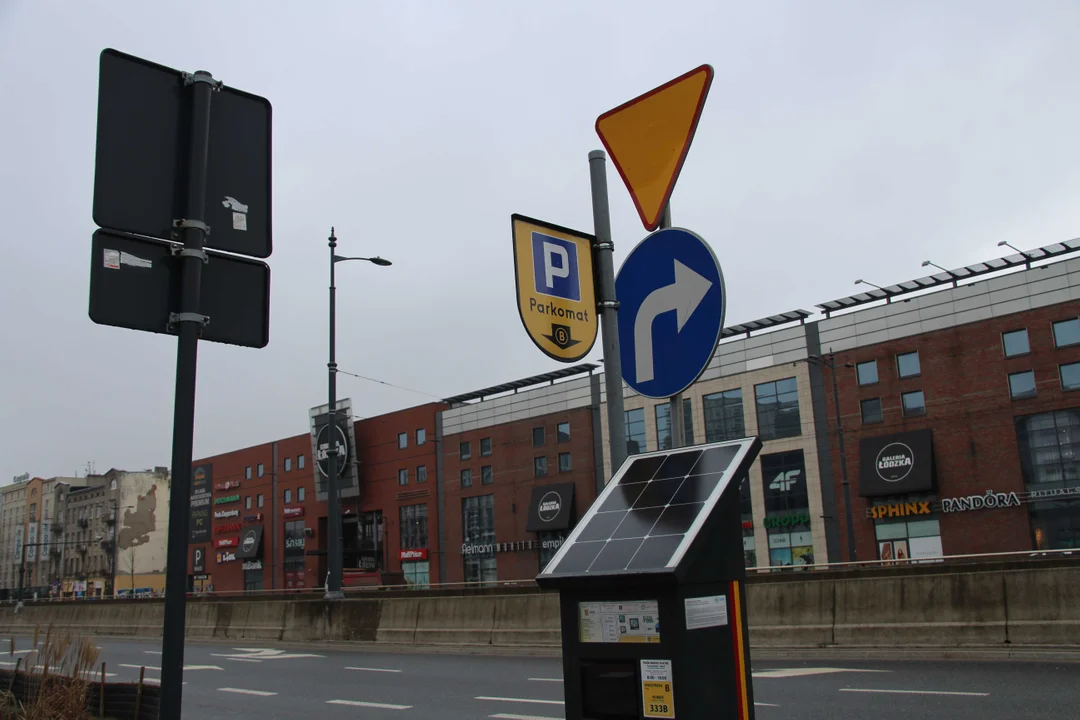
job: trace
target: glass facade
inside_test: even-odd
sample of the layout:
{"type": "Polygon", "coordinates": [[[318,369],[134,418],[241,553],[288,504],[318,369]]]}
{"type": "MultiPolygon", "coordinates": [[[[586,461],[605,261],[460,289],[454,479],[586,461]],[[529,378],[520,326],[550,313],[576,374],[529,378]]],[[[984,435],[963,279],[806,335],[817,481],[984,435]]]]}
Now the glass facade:
{"type": "MultiPolygon", "coordinates": [[[[655,411],[659,450],[667,450],[673,448],[670,417],[670,403],[663,403],[655,406],[655,411]]],[[[694,434],[692,412],[692,404],[690,398],[683,398],[683,422],[685,446],[694,445],[694,434]]]]}
{"type": "Polygon", "coordinates": [[[1031,519],[1034,547],[1039,550],[1076,548],[1080,546],[1080,408],[1064,410],[1021,417],[1015,419],[1024,480],[1029,496],[1027,505],[1031,519]]]}
{"type": "Polygon", "coordinates": [[[729,390],[705,395],[702,399],[705,423],[705,442],[709,443],[742,438],[746,436],[743,408],[743,399],[741,387],[729,390]]]}
{"type": "Polygon", "coordinates": [[[627,451],[628,455],[643,453],[648,451],[645,425],[645,412],[643,408],[638,408],[631,410],[625,410],[625,427],[627,442],[627,451]]]}
{"type": "Polygon", "coordinates": [[[297,520],[284,523],[284,535],[285,541],[283,561],[283,570],[286,575],[286,587],[304,587],[305,559],[305,528],[303,520],[297,520]]]}
{"type": "Polygon", "coordinates": [[[769,566],[809,565],[814,563],[813,542],[810,527],[810,512],[804,455],[802,450],[792,451],[761,456],[761,466],[765,505],[765,524],[769,547],[769,566]]]}
{"type": "Polygon", "coordinates": [[[428,548],[428,508],[426,503],[410,505],[402,506],[399,509],[400,541],[402,549],[428,548]]]}
{"type": "Polygon", "coordinates": [[[495,543],[494,496],[489,494],[462,499],[463,551],[464,573],[465,582],[495,582],[497,578],[496,556],[493,548],[486,550],[495,543]],[[475,548],[481,552],[471,552],[475,548]]]}
{"type": "Polygon", "coordinates": [[[755,395],[758,418],[759,434],[762,440],[771,440],[802,435],[797,382],[794,377],[781,380],[755,385],[755,395]]]}
{"type": "MultiPolygon", "coordinates": [[[[874,526],[878,557],[882,561],[901,561],[938,558],[943,554],[940,529],[939,514],[934,505],[934,495],[905,495],[903,499],[905,504],[924,502],[929,502],[932,512],[928,515],[900,516],[879,518],[874,521],[874,526]]],[[[873,506],[891,505],[896,503],[895,499],[884,498],[873,502],[873,506]]]]}

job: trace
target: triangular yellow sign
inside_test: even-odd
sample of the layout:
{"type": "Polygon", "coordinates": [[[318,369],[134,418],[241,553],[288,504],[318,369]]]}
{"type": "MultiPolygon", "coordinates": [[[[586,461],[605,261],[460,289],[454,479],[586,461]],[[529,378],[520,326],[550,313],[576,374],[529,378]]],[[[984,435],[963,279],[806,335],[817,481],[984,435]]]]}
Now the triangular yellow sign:
{"type": "Polygon", "coordinates": [[[714,75],[713,68],[705,64],[599,116],[595,125],[597,133],[629,191],[645,228],[650,231],[655,230],[668,203],[693,138],[714,75]]]}

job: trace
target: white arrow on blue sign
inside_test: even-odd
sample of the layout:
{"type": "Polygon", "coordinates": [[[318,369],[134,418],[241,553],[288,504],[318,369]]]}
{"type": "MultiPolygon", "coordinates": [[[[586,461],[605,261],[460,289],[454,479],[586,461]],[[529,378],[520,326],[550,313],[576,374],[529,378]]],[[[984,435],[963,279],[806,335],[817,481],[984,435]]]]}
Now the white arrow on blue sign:
{"type": "Polygon", "coordinates": [[[710,246],[697,234],[683,228],[665,228],[649,235],[634,248],[621,267],[615,282],[616,298],[619,303],[619,336],[623,380],[636,392],[649,398],[667,398],[682,392],[698,379],[712,358],[723,328],[726,302],[722,270],[710,246]]]}

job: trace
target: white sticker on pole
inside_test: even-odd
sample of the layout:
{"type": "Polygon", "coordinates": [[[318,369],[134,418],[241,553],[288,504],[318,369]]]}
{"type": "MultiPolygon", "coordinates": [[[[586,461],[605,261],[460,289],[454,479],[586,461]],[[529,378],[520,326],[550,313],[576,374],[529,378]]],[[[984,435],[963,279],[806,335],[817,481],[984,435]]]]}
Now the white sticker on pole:
{"type": "Polygon", "coordinates": [[[152,267],[152,261],[138,257],[129,253],[121,252],[120,255],[120,263],[132,267],[147,269],[152,267]]]}
{"type": "Polygon", "coordinates": [[[112,249],[104,249],[103,253],[104,259],[104,267],[107,269],[120,269],[120,252],[112,249]]]}
{"type": "Polygon", "coordinates": [[[640,668],[644,717],[674,719],[672,660],[659,660],[641,659],[640,668]]]}
{"type": "Polygon", "coordinates": [[[728,625],[728,614],[726,596],[721,595],[692,598],[685,598],[684,606],[686,629],[691,630],[728,625]]]}

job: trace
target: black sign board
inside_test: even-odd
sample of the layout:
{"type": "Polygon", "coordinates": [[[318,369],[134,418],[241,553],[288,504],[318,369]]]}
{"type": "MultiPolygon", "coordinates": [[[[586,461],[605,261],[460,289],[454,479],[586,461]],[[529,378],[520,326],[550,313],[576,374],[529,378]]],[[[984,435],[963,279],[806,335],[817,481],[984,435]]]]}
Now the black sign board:
{"type": "Polygon", "coordinates": [[[241,534],[239,548],[237,552],[238,556],[243,559],[249,559],[258,557],[261,553],[262,540],[263,534],[263,525],[254,526],[245,529],[241,534]]]}
{"type": "MultiPolygon", "coordinates": [[[[183,203],[187,186],[191,96],[182,72],[107,48],[101,53],[93,217],[97,226],[160,238],[171,238],[175,220],[184,218],[183,203]]],[[[271,105],[267,99],[223,85],[211,100],[205,223],[210,226],[206,247],[264,259],[271,255],[271,105]]]]}
{"type": "MultiPolygon", "coordinates": [[[[330,442],[328,437],[331,433],[329,423],[320,426],[316,438],[318,471],[325,477],[329,477],[329,461],[328,454],[330,442]]],[[[347,467],[351,459],[347,434],[342,425],[338,424],[333,435],[336,443],[339,474],[345,475],[340,471],[347,467]]]]}
{"type": "Polygon", "coordinates": [[[194,468],[191,489],[190,500],[189,527],[190,543],[194,544],[210,542],[211,536],[211,501],[212,465],[204,465],[194,468]]]}
{"type": "MultiPolygon", "coordinates": [[[[338,426],[335,434],[338,445],[338,485],[340,496],[344,498],[359,496],[359,477],[358,461],[353,444],[350,440],[349,424],[350,419],[339,406],[336,418],[338,426]]],[[[329,413],[322,413],[313,417],[314,457],[316,461],[314,472],[316,484],[316,496],[319,501],[325,501],[328,495],[328,459],[326,453],[329,448],[328,435],[330,435],[329,420],[329,413]]]]}
{"type": "Polygon", "coordinates": [[[934,471],[932,433],[930,428],[884,436],[865,438],[860,441],[860,459],[859,492],[862,497],[896,496],[929,491],[934,488],[934,471]]]}
{"type": "Polygon", "coordinates": [[[541,486],[533,488],[530,501],[526,528],[526,532],[543,532],[564,530],[568,528],[571,520],[575,486],[573,483],[560,483],[541,486]]]}
{"type": "MultiPolygon", "coordinates": [[[[170,323],[170,314],[179,311],[180,303],[182,258],[173,253],[183,247],[175,243],[100,229],[93,235],[89,312],[94,323],[158,333],[175,334],[175,324],[170,323]]],[[[210,319],[201,332],[201,340],[258,348],[266,347],[269,337],[270,268],[265,262],[208,251],[208,262],[203,266],[199,312],[210,319]]]]}
{"type": "Polygon", "coordinates": [[[201,547],[196,547],[193,551],[193,561],[192,568],[194,574],[205,573],[205,548],[201,547]]]}

